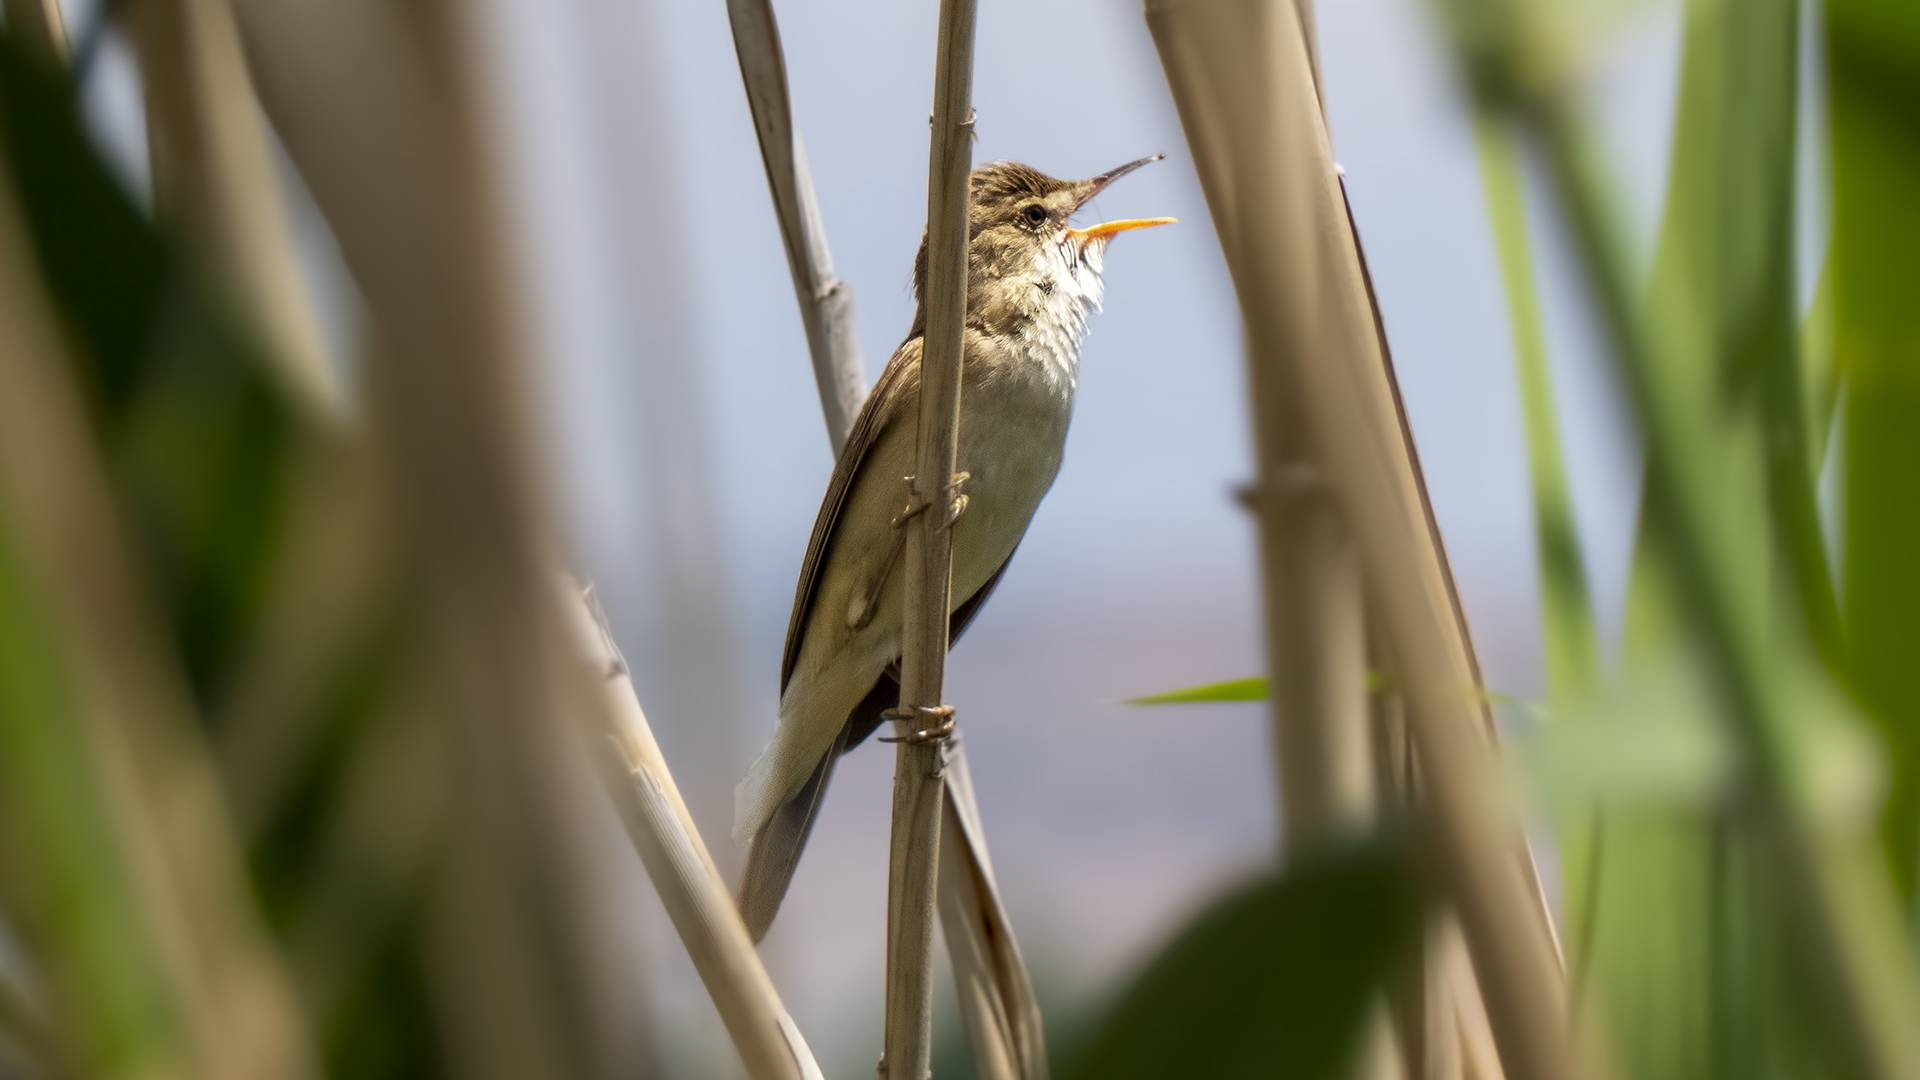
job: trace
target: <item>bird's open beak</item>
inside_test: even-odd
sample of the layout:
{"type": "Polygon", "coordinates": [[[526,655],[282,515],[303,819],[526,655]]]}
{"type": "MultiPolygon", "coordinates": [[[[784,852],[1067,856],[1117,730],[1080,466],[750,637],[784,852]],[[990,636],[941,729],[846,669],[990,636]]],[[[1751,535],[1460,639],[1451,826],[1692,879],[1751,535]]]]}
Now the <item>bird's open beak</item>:
{"type": "Polygon", "coordinates": [[[1075,211],[1079,209],[1117,179],[1139,168],[1163,159],[1164,154],[1156,154],[1123,165],[1094,177],[1074,183],[1075,211]]]}
{"type": "MultiPolygon", "coordinates": [[[[1107,222],[1080,229],[1068,229],[1066,236],[1075,244],[1076,250],[1084,250],[1090,245],[1098,244],[1103,245],[1121,232],[1171,223],[1177,219],[1166,217],[1161,218],[1127,219],[1107,222]]],[[[1076,211],[1117,179],[1141,167],[1163,159],[1165,155],[1157,154],[1123,165],[1094,177],[1076,182],[1074,207],[1076,211]]]]}
{"type": "Polygon", "coordinates": [[[1119,233],[1130,230],[1152,227],[1176,222],[1177,218],[1161,217],[1159,218],[1123,219],[1098,224],[1082,229],[1068,229],[1066,236],[1080,248],[1084,248],[1092,241],[1106,242],[1119,233]]]}

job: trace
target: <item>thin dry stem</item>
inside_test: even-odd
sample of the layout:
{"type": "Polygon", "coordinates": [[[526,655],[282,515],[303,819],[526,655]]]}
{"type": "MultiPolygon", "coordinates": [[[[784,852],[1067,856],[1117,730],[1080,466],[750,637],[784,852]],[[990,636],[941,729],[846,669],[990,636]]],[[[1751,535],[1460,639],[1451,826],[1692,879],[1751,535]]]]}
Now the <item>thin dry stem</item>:
{"type": "Polygon", "coordinates": [[[728,11],[737,55],[781,232],[830,436],[836,452],[843,445],[867,391],[859,355],[850,284],[835,278],[824,229],[797,128],[792,119],[784,59],[777,23],[769,0],[728,0],[728,11]]]}
{"type": "Polygon", "coordinates": [[[987,853],[963,744],[957,731],[947,747],[946,794],[941,835],[938,907],[964,1025],[968,1029],[979,1080],[1045,1080],[1049,1072],[1042,1017],[1025,964],[997,888],[987,853]]]}
{"type": "MultiPolygon", "coordinates": [[[[677,931],[718,1010],[750,1076],[757,1080],[820,1080],[821,1073],[762,964],[736,906],[677,788],[635,693],[628,668],[589,592],[572,588],[576,645],[603,689],[599,712],[621,768],[605,777],[619,815],[677,931]]],[[[614,763],[615,757],[599,755],[602,764],[614,763]]]]}

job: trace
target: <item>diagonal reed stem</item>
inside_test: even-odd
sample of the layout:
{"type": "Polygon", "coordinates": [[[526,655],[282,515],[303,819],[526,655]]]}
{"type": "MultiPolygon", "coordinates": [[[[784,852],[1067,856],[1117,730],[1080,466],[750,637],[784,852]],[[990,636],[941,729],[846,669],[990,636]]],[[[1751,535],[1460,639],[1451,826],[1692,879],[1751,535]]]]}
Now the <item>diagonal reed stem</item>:
{"type": "Polygon", "coordinates": [[[770,0],[728,0],[727,7],[739,63],[788,260],[831,442],[836,452],[841,448],[867,394],[858,348],[850,284],[835,278],[823,224],[796,125],[792,119],[783,50],[770,0]]]}
{"type": "Polygon", "coordinates": [[[599,716],[614,753],[595,755],[605,783],[629,837],[753,1080],[821,1080],[821,1071],[781,1001],[753,945],[732,898],[678,790],[635,693],[627,666],[590,591],[569,587],[577,651],[602,686],[599,716]]]}

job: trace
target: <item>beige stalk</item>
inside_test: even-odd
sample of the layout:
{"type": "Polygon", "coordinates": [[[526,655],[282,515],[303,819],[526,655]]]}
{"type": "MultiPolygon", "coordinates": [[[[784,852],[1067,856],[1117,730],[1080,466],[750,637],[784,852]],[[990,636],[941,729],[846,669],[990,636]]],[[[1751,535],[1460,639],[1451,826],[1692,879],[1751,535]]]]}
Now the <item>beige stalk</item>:
{"type": "Polygon", "coordinates": [[[909,504],[926,509],[907,522],[900,709],[913,719],[899,720],[889,865],[885,1022],[881,1080],[919,1080],[931,1072],[932,940],[940,843],[944,744],[915,738],[915,732],[935,726],[930,712],[943,707],[944,667],[948,648],[952,539],[947,508],[956,465],[962,362],[962,334],[967,306],[968,205],[974,118],[970,102],[976,10],[975,0],[941,0],[936,56],[927,220],[929,260],[924,297],[927,325],[923,349],[916,463],[909,504]]]}
{"type": "Polygon", "coordinates": [[[1320,108],[1298,9],[1282,0],[1153,0],[1147,12],[1246,320],[1263,493],[1287,482],[1273,427],[1293,416],[1304,420],[1301,434],[1357,545],[1369,595],[1405,687],[1409,735],[1423,780],[1422,813],[1468,946],[1505,1072],[1516,1080],[1542,1080],[1569,1075],[1564,987],[1551,930],[1532,876],[1515,813],[1503,805],[1473,663],[1385,361],[1320,108]]]}

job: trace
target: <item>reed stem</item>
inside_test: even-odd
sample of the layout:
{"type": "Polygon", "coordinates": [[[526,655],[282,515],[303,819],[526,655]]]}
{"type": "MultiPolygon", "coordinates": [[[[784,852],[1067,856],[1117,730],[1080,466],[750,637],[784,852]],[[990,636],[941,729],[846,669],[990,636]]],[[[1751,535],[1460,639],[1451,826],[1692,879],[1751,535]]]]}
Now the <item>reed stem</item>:
{"type": "Polygon", "coordinates": [[[1409,734],[1423,778],[1421,814],[1468,944],[1505,1071],[1513,1080],[1544,1080],[1569,1073],[1564,991],[1557,952],[1516,820],[1490,795],[1498,786],[1474,663],[1369,299],[1365,271],[1351,230],[1295,7],[1277,2],[1247,4],[1224,0],[1149,0],[1148,17],[1246,319],[1264,491],[1286,479],[1272,468],[1286,459],[1268,452],[1273,424],[1291,415],[1305,416],[1302,434],[1355,539],[1382,637],[1405,687],[1409,734]]]}
{"type": "Polygon", "coordinates": [[[885,1045],[880,1074],[887,1080],[919,1080],[931,1071],[932,943],[942,804],[943,743],[915,735],[938,721],[931,711],[942,707],[951,590],[950,486],[956,468],[964,318],[966,311],[969,187],[974,120],[970,103],[976,0],[943,0],[940,11],[930,152],[928,214],[929,261],[925,295],[927,326],[923,347],[915,477],[911,484],[911,506],[926,508],[907,524],[901,699],[896,764],[889,870],[885,1045]]]}
{"type": "Polygon", "coordinates": [[[785,248],[830,439],[836,453],[843,445],[868,391],[859,355],[850,284],[835,277],[824,228],[797,127],[793,122],[783,51],[770,0],[728,0],[728,13],[738,59],[785,248]]]}

